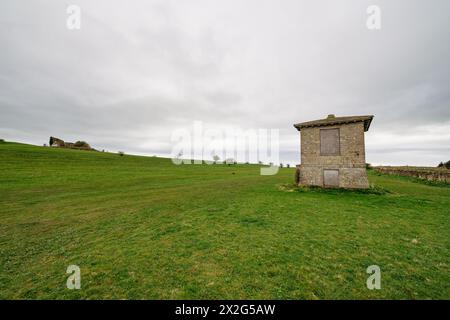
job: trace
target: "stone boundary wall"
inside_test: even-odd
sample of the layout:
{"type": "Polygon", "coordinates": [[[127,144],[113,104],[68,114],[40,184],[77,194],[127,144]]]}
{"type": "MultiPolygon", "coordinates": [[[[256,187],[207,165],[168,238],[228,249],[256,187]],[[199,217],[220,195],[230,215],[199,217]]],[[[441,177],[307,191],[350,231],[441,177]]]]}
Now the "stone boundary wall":
{"type": "Polygon", "coordinates": [[[450,183],[450,170],[433,168],[415,167],[395,167],[384,166],[380,167],[372,167],[375,171],[386,174],[393,174],[397,175],[413,177],[418,178],[424,180],[432,181],[436,181],[450,183]]]}

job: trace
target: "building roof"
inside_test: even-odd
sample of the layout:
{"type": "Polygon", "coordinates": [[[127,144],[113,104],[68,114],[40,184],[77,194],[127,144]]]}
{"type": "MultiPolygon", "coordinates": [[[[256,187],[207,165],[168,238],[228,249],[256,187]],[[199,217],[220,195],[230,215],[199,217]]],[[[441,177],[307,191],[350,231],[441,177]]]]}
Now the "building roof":
{"type": "Polygon", "coordinates": [[[373,115],[353,116],[337,117],[331,113],[327,118],[323,119],[305,122],[294,124],[294,126],[299,131],[304,128],[313,127],[317,127],[337,125],[344,124],[360,122],[364,122],[364,131],[368,131],[369,127],[374,116],[373,115]]]}

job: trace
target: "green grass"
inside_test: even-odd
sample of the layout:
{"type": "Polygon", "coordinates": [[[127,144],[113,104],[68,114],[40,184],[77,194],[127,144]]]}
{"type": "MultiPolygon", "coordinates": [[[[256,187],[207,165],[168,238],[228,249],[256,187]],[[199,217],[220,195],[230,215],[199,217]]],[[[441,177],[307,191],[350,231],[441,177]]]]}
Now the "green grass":
{"type": "Polygon", "coordinates": [[[276,176],[260,176],[257,165],[188,165],[176,166],[166,159],[39,147],[6,142],[0,145],[0,299],[205,299],[426,299],[450,299],[450,188],[416,183],[406,179],[369,172],[369,179],[379,192],[300,189],[289,187],[293,180],[294,169],[283,168],[276,176]],[[366,268],[373,264],[379,265],[382,271],[381,290],[367,290],[366,285],[366,268]],[[71,263],[81,267],[81,290],[66,289],[66,269],[71,263]]]}

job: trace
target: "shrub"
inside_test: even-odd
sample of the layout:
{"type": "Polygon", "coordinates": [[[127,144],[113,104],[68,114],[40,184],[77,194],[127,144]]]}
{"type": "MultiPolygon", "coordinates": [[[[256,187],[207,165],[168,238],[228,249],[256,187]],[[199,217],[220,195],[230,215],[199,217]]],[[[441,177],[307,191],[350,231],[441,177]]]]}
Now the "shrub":
{"type": "Polygon", "coordinates": [[[122,151],[118,151],[119,156],[123,156],[126,154],[122,151]]]}
{"type": "Polygon", "coordinates": [[[4,139],[0,139],[0,143],[4,143],[6,141],[4,139]]]}
{"type": "Polygon", "coordinates": [[[366,165],[366,169],[370,169],[368,170],[372,169],[372,165],[370,163],[366,163],[365,167],[366,165]]]}
{"type": "Polygon", "coordinates": [[[450,160],[444,163],[442,162],[439,163],[438,168],[443,168],[450,169],[450,160]]]}
{"type": "Polygon", "coordinates": [[[298,185],[300,182],[300,168],[296,168],[294,179],[296,185],[298,185]]]}
{"type": "Polygon", "coordinates": [[[87,142],[83,141],[76,141],[74,144],[75,147],[82,148],[90,148],[90,146],[87,142]]]}

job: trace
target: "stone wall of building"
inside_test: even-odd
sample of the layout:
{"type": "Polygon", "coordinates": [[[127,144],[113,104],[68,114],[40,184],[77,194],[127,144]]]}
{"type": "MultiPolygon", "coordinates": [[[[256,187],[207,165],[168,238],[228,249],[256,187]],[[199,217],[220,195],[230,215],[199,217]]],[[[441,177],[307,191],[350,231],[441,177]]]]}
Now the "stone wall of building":
{"type": "Polygon", "coordinates": [[[339,187],[348,188],[369,188],[365,165],[364,125],[362,121],[357,123],[345,124],[327,127],[320,127],[302,128],[301,133],[301,154],[300,177],[300,185],[311,185],[324,186],[323,173],[324,169],[335,170],[339,170],[339,187]],[[320,150],[320,129],[330,129],[339,127],[340,155],[321,155],[320,150]]]}

